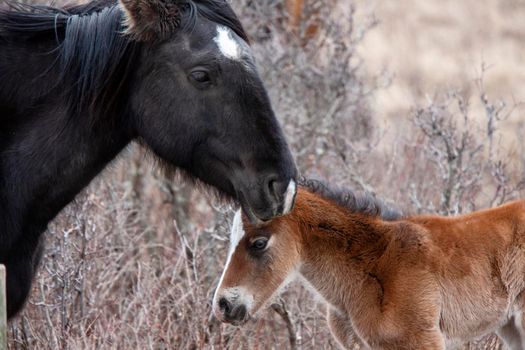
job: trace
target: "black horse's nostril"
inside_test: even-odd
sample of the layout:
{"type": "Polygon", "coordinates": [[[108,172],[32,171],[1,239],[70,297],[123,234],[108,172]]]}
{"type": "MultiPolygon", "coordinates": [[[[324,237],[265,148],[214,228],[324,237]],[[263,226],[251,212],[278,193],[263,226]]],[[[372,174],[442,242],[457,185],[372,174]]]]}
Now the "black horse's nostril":
{"type": "Polygon", "coordinates": [[[254,179],[246,183],[245,187],[238,193],[239,199],[243,208],[244,212],[248,217],[252,224],[259,225],[281,215],[288,213],[293,205],[293,201],[295,194],[295,182],[291,179],[285,179],[281,176],[275,173],[270,173],[265,176],[254,179]]]}
{"type": "Polygon", "coordinates": [[[277,175],[271,175],[266,178],[265,187],[268,196],[270,200],[276,201],[278,200],[280,196],[279,187],[279,180],[277,175]]]}
{"type": "Polygon", "coordinates": [[[219,301],[219,307],[223,314],[227,316],[231,311],[231,305],[226,298],[222,297],[219,301]]]}

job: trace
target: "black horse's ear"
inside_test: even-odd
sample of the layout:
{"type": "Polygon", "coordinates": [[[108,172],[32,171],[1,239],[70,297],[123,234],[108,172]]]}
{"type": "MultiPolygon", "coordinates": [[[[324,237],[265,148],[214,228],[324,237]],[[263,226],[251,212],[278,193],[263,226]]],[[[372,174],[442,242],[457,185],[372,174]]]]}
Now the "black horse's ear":
{"type": "Polygon", "coordinates": [[[149,41],[166,38],[172,34],[180,25],[183,12],[188,5],[188,1],[180,0],[119,0],[121,8],[123,9],[126,29],[126,34],[132,35],[134,39],[141,41],[149,41]]]}

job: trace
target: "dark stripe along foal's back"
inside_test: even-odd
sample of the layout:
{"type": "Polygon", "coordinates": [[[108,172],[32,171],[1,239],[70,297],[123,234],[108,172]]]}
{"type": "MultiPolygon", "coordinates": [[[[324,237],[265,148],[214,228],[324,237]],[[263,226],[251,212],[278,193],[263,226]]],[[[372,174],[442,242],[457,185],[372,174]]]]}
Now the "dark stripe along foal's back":
{"type": "Polygon", "coordinates": [[[228,260],[214,298],[214,311],[218,318],[226,322],[241,324],[255,314],[297,274],[324,299],[328,306],[327,319],[333,335],[343,347],[351,348],[356,343],[371,349],[450,349],[495,331],[512,350],[525,349],[525,201],[516,201],[494,208],[456,217],[424,216],[403,216],[387,208],[372,197],[358,196],[349,191],[338,194],[315,182],[309,182],[306,188],[299,189],[292,213],[255,227],[239,211],[234,219],[228,260]]]}
{"type": "Polygon", "coordinates": [[[7,265],[7,297],[9,318],[21,309],[30,289],[31,281],[41,253],[40,237],[49,222],[132,140],[136,139],[146,145],[168,167],[178,169],[217,190],[221,195],[238,200],[252,221],[260,223],[291,210],[295,193],[296,168],[255,66],[246,34],[229,5],[223,0],[124,0],[120,3],[108,0],[67,8],[18,5],[8,9],[0,9],[0,263],[7,265]]]}

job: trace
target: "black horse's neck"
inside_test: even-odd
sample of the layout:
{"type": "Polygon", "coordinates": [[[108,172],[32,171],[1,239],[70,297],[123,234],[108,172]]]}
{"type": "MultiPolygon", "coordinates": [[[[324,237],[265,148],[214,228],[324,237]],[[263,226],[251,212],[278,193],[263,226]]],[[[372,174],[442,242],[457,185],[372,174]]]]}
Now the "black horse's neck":
{"type": "Polygon", "coordinates": [[[121,12],[113,0],[100,0],[67,11],[43,7],[13,11],[0,10],[0,262],[7,266],[7,313],[10,318],[21,309],[31,288],[31,281],[41,255],[40,237],[49,223],[134,137],[127,105],[127,98],[134,72],[133,67],[141,49],[121,34],[121,12]]]}
{"type": "Polygon", "coordinates": [[[29,236],[38,235],[45,230],[48,222],[68,203],[128,144],[132,137],[131,132],[121,125],[106,124],[99,122],[96,126],[91,125],[91,118],[73,118],[65,112],[67,104],[57,99],[41,110],[27,122],[15,123],[1,131],[13,135],[7,143],[3,142],[0,151],[0,238],[2,242],[0,249],[0,262],[3,252],[9,251],[11,246],[23,235],[26,240],[29,236]]]}
{"type": "MultiPolygon", "coordinates": [[[[111,125],[100,123],[92,127],[90,118],[78,116],[74,118],[64,112],[67,103],[58,98],[53,101],[46,101],[46,106],[26,122],[13,124],[7,130],[11,137],[8,142],[1,141],[0,158],[0,262],[7,266],[8,276],[7,294],[9,302],[7,311],[10,318],[22,308],[30,289],[32,279],[41,256],[42,247],[40,238],[50,221],[124,148],[131,138],[130,133],[121,125],[111,125]]],[[[2,134],[6,131],[2,126],[2,134]]]]}

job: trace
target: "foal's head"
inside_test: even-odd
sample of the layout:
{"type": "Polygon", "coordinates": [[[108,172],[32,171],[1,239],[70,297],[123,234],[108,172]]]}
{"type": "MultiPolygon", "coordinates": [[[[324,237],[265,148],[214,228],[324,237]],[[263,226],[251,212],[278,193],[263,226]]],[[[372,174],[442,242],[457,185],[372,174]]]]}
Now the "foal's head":
{"type": "Polygon", "coordinates": [[[378,220],[390,221],[399,219],[401,214],[374,197],[364,194],[357,194],[350,190],[334,190],[317,181],[303,181],[304,187],[299,188],[294,209],[287,215],[278,217],[263,225],[254,226],[240,211],[236,213],[232,227],[227,262],[214,296],[213,311],[220,321],[241,324],[252,316],[286,285],[299,272],[303,273],[315,265],[327,267],[330,257],[346,257],[350,249],[365,251],[369,248],[376,249],[376,244],[381,244],[377,234],[373,234],[374,223],[378,220]]]}
{"type": "MultiPolygon", "coordinates": [[[[235,215],[231,231],[230,244],[227,261],[221,279],[214,295],[213,306],[214,313],[219,320],[237,325],[243,324],[262,307],[290,281],[291,281],[299,267],[302,247],[301,236],[299,232],[299,224],[295,219],[293,213],[298,210],[299,201],[291,215],[276,218],[266,225],[254,227],[239,210],[235,215]]],[[[303,191],[299,190],[298,201],[303,191]]]]}
{"type": "Polygon", "coordinates": [[[223,0],[120,0],[124,10],[128,33],[132,39],[142,43],[143,48],[138,71],[133,76],[131,110],[134,116],[133,125],[136,132],[153,150],[157,155],[224,193],[239,200],[252,221],[266,221],[291,209],[295,192],[296,167],[273,111],[265,88],[258,74],[246,34],[227,2],[223,0]]]}

